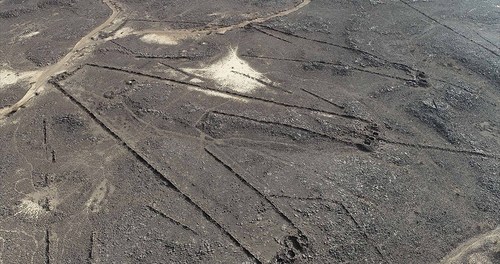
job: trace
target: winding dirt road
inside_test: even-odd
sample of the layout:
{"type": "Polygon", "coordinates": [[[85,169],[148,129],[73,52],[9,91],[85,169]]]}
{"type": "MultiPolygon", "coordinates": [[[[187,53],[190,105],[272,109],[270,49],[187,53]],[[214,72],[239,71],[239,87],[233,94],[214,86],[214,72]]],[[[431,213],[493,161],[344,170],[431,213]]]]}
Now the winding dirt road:
{"type": "Polygon", "coordinates": [[[86,35],[79,41],[75,45],[68,54],[56,63],[46,68],[42,73],[37,76],[28,92],[17,102],[10,106],[0,109],[0,119],[3,118],[11,113],[15,112],[33,98],[37,93],[41,91],[53,75],[66,70],[71,66],[69,62],[77,56],[84,49],[96,43],[92,38],[103,29],[113,24],[114,21],[121,11],[116,4],[108,0],[103,0],[103,2],[113,11],[109,18],[86,35]]]}
{"type": "Polygon", "coordinates": [[[182,39],[186,38],[193,37],[200,34],[207,34],[215,32],[221,34],[223,34],[234,29],[243,28],[248,25],[256,23],[262,23],[274,18],[285,16],[297,11],[308,5],[312,0],[303,0],[301,3],[293,7],[271,15],[264,17],[260,17],[244,21],[237,24],[226,26],[215,26],[206,28],[202,30],[193,31],[192,29],[168,30],[144,30],[135,32],[133,33],[137,35],[150,34],[155,34],[168,35],[174,39],[182,39]]]}
{"type": "MultiPolygon", "coordinates": [[[[102,30],[114,24],[122,9],[114,2],[110,0],[103,0],[103,2],[113,11],[109,18],[86,35],[79,41],[75,45],[68,54],[56,63],[48,67],[37,76],[28,92],[17,102],[10,106],[0,109],[0,120],[8,115],[18,110],[44,89],[44,87],[53,75],[66,71],[73,65],[70,62],[81,55],[83,50],[91,46],[99,43],[92,38],[102,30]]],[[[199,34],[216,32],[222,34],[233,29],[242,28],[253,23],[261,23],[277,17],[281,17],[293,13],[309,4],[312,0],[303,0],[301,3],[289,9],[265,17],[261,17],[247,20],[237,24],[228,26],[206,29],[201,31],[189,30],[171,30],[161,31],[145,30],[132,33],[138,35],[142,35],[150,33],[166,35],[178,39],[182,39],[192,37],[199,34]]],[[[106,41],[106,39],[102,39],[101,41],[106,41]]]]}

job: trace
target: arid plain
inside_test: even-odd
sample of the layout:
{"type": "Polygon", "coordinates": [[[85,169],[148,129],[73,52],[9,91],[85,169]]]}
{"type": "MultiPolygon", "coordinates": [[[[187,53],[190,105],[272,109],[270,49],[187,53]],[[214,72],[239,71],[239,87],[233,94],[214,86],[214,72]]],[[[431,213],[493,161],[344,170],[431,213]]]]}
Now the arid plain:
{"type": "Polygon", "coordinates": [[[338,0],[78,0],[0,0],[0,263],[464,263],[500,263],[500,42],[500,5],[498,1],[338,0]]]}

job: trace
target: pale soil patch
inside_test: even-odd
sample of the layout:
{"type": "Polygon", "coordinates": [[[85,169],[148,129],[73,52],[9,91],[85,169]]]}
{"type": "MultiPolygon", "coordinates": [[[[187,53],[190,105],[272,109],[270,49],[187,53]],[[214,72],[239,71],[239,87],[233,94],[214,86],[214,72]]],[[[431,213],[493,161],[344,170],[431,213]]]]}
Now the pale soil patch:
{"type": "Polygon", "coordinates": [[[199,69],[185,68],[184,71],[206,78],[214,80],[220,85],[231,90],[242,93],[250,93],[257,89],[266,86],[261,82],[272,82],[261,73],[252,68],[247,62],[238,57],[236,49],[232,49],[227,55],[218,61],[207,67],[199,69]]]}
{"type": "Polygon", "coordinates": [[[31,32],[20,36],[19,39],[20,40],[22,40],[27,39],[39,34],[41,32],[37,31],[33,31],[35,32],[31,32]]]}
{"type": "Polygon", "coordinates": [[[156,69],[160,72],[165,74],[167,76],[171,78],[176,78],[185,80],[186,79],[186,75],[175,70],[171,69],[167,69],[155,68],[156,69]]]}
{"type": "Polygon", "coordinates": [[[95,46],[95,35],[102,31],[103,29],[112,25],[115,20],[121,11],[117,4],[108,0],[102,0],[112,11],[111,16],[104,22],[95,28],[76,43],[69,53],[67,54],[59,61],[38,74],[37,75],[31,87],[23,97],[13,105],[0,109],[0,119],[11,113],[16,111],[23,106],[42,90],[44,89],[44,85],[48,82],[53,75],[59,72],[68,70],[74,62],[77,59],[89,53],[91,48],[95,46]]]}
{"type": "Polygon", "coordinates": [[[134,33],[134,29],[130,27],[124,27],[118,30],[111,36],[105,39],[107,41],[122,38],[130,35],[134,33]]]}
{"type": "Polygon", "coordinates": [[[28,78],[33,77],[39,73],[39,71],[18,72],[16,72],[6,69],[0,69],[0,89],[9,85],[11,85],[28,78]]]}
{"type": "MultiPolygon", "coordinates": [[[[209,90],[199,88],[191,86],[187,86],[190,91],[194,91],[202,93],[206,95],[219,97],[229,99],[237,100],[243,102],[247,102],[248,100],[244,98],[236,96],[231,95],[226,93],[209,90]]],[[[193,83],[203,83],[203,80],[202,80],[198,78],[190,78],[184,74],[178,72],[170,69],[166,69],[168,70],[162,70],[163,72],[172,77],[180,78],[186,81],[193,83]]]]}
{"type": "Polygon", "coordinates": [[[48,188],[32,193],[28,194],[25,198],[21,199],[20,203],[18,206],[18,210],[14,215],[21,215],[27,218],[36,219],[47,214],[49,212],[55,209],[59,204],[59,200],[57,197],[57,190],[54,188],[48,188]]]}
{"type": "Polygon", "coordinates": [[[498,259],[497,258],[500,253],[500,227],[496,229],[467,241],[452,252],[442,260],[441,264],[490,264],[497,263],[498,259]]]}
{"type": "Polygon", "coordinates": [[[115,189],[114,186],[109,183],[107,179],[104,179],[96,188],[92,194],[91,195],[89,199],[85,204],[87,210],[92,212],[95,213],[100,211],[105,201],[105,198],[113,193],[115,189]]]}
{"type": "Polygon", "coordinates": [[[247,102],[248,100],[243,98],[220,92],[202,89],[193,87],[189,87],[190,90],[200,92],[210,96],[214,96],[224,98],[236,100],[244,102],[247,102]]]}
{"type": "Polygon", "coordinates": [[[166,29],[164,30],[143,30],[134,32],[135,35],[139,35],[143,36],[140,39],[141,41],[152,44],[167,45],[177,45],[181,41],[187,39],[194,39],[199,38],[208,32],[185,29],[166,29]]]}
{"type": "Polygon", "coordinates": [[[177,45],[178,43],[179,42],[175,39],[165,34],[146,34],[140,38],[140,40],[146,43],[152,44],[167,45],[177,45]]]}
{"type": "Polygon", "coordinates": [[[202,83],[203,81],[201,79],[197,78],[192,78],[190,81],[193,83],[202,83]]]}
{"type": "Polygon", "coordinates": [[[23,215],[28,218],[37,219],[41,216],[46,214],[47,212],[42,206],[35,202],[30,200],[23,199],[18,207],[19,207],[19,211],[15,215],[19,214],[23,215]]]}

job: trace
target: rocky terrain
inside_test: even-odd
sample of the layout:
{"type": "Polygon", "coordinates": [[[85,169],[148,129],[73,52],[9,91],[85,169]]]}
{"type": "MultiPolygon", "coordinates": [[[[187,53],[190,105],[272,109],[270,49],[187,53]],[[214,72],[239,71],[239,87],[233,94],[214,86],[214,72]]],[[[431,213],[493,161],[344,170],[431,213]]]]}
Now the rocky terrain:
{"type": "Polygon", "coordinates": [[[426,263],[500,263],[500,5],[499,1],[341,0],[167,0],[0,0],[0,263],[426,263]]]}

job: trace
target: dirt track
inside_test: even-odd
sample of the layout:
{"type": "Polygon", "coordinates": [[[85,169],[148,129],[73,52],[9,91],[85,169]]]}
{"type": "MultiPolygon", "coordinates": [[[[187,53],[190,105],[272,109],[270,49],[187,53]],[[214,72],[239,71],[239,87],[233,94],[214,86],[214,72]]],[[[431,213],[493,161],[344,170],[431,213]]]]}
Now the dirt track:
{"type": "MultiPolygon", "coordinates": [[[[115,23],[121,12],[119,5],[111,0],[102,0],[113,12],[108,19],[98,26],[76,43],[69,53],[56,63],[46,68],[38,75],[36,75],[30,88],[26,94],[17,102],[10,106],[0,109],[0,119],[12,113],[17,111],[35,96],[40,93],[51,78],[58,74],[69,70],[75,66],[72,61],[84,55],[85,49],[100,44],[94,39],[99,32],[115,23]]],[[[185,39],[200,34],[206,34],[215,31],[219,33],[224,33],[231,30],[244,27],[253,23],[261,23],[274,18],[284,16],[296,11],[310,3],[310,0],[304,0],[299,5],[270,16],[245,21],[238,24],[225,27],[222,27],[193,32],[188,30],[160,31],[145,30],[138,32],[130,32],[141,35],[150,33],[161,34],[165,34],[175,36],[181,35],[185,39]]]]}
{"type": "Polygon", "coordinates": [[[112,13],[108,19],[98,26],[76,43],[69,53],[56,63],[48,67],[35,77],[28,92],[18,101],[13,105],[0,109],[0,119],[1,119],[10,114],[17,111],[35,96],[42,91],[47,83],[54,75],[68,70],[75,65],[70,61],[73,60],[80,56],[84,50],[92,45],[96,45],[95,40],[91,39],[101,31],[112,24],[118,16],[120,12],[116,5],[110,0],[102,0],[112,11],[112,13]]]}

